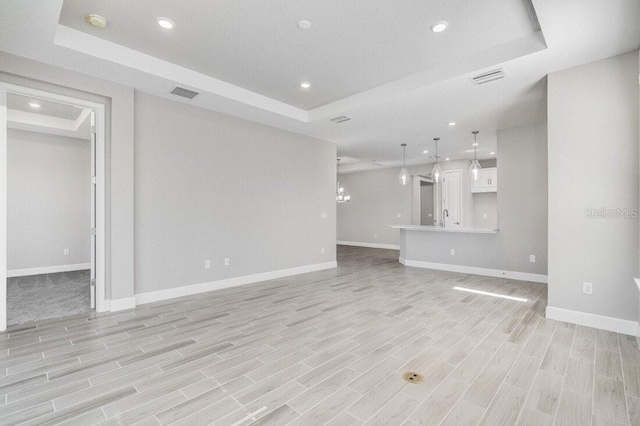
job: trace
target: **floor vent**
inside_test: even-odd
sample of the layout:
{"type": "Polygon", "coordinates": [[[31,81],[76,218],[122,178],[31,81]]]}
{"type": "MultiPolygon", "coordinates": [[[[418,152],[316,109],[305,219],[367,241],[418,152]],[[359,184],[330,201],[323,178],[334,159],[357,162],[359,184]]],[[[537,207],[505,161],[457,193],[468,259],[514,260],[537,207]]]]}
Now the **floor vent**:
{"type": "Polygon", "coordinates": [[[505,74],[503,69],[497,69],[487,72],[486,72],[471,78],[471,79],[476,85],[480,85],[504,78],[505,74]]]}
{"type": "Polygon", "coordinates": [[[175,95],[186,98],[191,99],[195,98],[199,93],[191,90],[180,87],[175,87],[170,93],[174,95],[175,95]]]}
{"type": "Polygon", "coordinates": [[[403,379],[409,383],[416,384],[420,384],[424,382],[424,377],[421,375],[417,373],[413,372],[407,372],[402,375],[403,379]]]}
{"type": "Polygon", "coordinates": [[[332,118],[329,120],[335,123],[342,123],[350,120],[350,118],[345,116],[340,116],[332,118]]]}

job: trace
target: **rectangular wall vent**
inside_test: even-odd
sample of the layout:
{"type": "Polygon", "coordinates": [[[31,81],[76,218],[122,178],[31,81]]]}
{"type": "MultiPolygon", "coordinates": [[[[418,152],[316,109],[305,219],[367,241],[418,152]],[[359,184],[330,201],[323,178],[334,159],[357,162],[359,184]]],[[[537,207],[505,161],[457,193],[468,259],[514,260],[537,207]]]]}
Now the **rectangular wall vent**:
{"type": "Polygon", "coordinates": [[[190,90],[180,87],[176,87],[169,93],[186,98],[191,99],[195,98],[199,93],[194,91],[190,90]]]}
{"type": "Polygon", "coordinates": [[[345,116],[340,116],[332,118],[329,120],[335,123],[342,123],[350,120],[350,118],[345,116]]]}
{"type": "Polygon", "coordinates": [[[505,74],[503,69],[499,69],[486,72],[471,78],[472,81],[477,85],[483,84],[500,79],[504,78],[505,74]]]}

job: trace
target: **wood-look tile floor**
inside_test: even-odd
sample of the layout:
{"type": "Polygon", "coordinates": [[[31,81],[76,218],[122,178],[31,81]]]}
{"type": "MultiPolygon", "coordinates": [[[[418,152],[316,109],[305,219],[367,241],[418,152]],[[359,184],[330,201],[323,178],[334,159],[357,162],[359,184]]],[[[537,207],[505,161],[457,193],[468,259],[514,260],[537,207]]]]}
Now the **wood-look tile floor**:
{"type": "Polygon", "coordinates": [[[13,424],[268,425],[410,425],[423,424],[470,425],[561,425],[640,424],[640,352],[636,338],[545,319],[546,285],[405,267],[398,263],[396,251],[338,247],[339,268],[148,305],[115,314],[95,314],[17,327],[0,334],[0,424],[13,424]],[[456,286],[528,299],[524,302],[454,290],[456,286]],[[424,383],[417,385],[404,382],[400,375],[408,370],[424,374],[424,383]]]}

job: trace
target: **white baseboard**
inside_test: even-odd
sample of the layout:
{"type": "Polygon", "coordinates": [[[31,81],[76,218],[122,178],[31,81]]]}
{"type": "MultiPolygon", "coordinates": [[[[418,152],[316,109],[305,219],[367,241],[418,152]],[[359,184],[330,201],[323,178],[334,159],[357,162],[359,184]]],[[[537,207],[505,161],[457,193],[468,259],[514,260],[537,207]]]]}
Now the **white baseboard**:
{"type": "Polygon", "coordinates": [[[343,245],[360,247],[377,248],[383,249],[400,250],[400,246],[398,245],[385,244],[373,243],[360,242],[344,241],[336,241],[337,245],[343,245]]]}
{"type": "Polygon", "coordinates": [[[530,273],[513,271],[507,271],[494,269],[448,264],[427,262],[411,260],[400,258],[400,262],[406,266],[455,272],[478,275],[505,278],[533,282],[544,283],[548,283],[548,275],[530,273]]]}
{"type": "Polygon", "coordinates": [[[135,303],[140,304],[144,304],[207,292],[232,287],[296,275],[312,272],[335,268],[337,267],[337,261],[316,264],[293,268],[274,271],[250,275],[209,282],[144,293],[136,294],[135,299],[135,303]]]}
{"type": "Polygon", "coordinates": [[[7,278],[16,277],[36,275],[54,273],[76,271],[82,270],[86,270],[91,268],[91,263],[84,263],[82,264],[74,264],[53,266],[41,267],[25,269],[21,269],[7,270],[7,278]]]}
{"type": "Polygon", "coordinates": [[[116,312],[128,309],[136,308],[136,298],[132,296],[127,298],[107,300],[107,310],[111,312],[116,312]]]}
{"type": "Polygon", "coordinates": [[[570,310],[549,306],[546,307],[546,317],[555,320],[575,324],[628,335],[640,336],[640,327],[638,322],[577,311],[570,310]]]}

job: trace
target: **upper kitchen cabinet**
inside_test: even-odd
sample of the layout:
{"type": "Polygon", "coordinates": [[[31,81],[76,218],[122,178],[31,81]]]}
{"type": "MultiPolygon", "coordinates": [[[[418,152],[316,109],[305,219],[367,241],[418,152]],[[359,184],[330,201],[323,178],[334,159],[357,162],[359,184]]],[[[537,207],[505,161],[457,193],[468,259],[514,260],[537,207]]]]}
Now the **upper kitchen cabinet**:
{"type": "Polygon", "coordinates": [[[474,193],[497,192],[497,170],[496,166],[491,168],[483,168],[479,170],[478,176],[478,180],[472,180],[471,188],[471,192],[474,193]]]}

